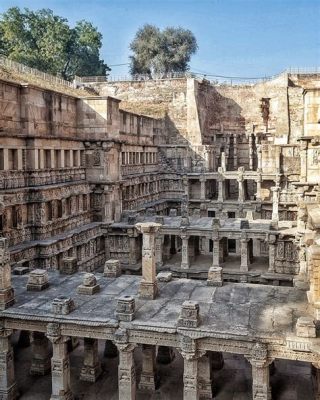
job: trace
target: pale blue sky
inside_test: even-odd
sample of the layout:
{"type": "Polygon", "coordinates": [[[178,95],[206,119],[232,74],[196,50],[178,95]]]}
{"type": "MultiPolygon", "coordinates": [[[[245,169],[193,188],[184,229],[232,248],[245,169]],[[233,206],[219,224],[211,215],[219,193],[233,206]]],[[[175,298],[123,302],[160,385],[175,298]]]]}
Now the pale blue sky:
{"type": "MultiPolygon", "coordinates": [[[[190,63],[192,71],[201,71],[230,76],[268,76],[282,71],[287,67],[312,67],[320,65],[320,0],[90,0],[0,0],[0,14],[12,6],[27,7],[32,9],[49,8],[59,15],[68,19],[71,25],[77,20],[85,19],[93,23],[103,35],[103,43],[102,56],[108,64],[128,63],[129,44],[138,28],[146,23],[154,24],[162,28],[168,26],[180,26],[190,29],[197,38],[199,50],[190,63]]],[[[126,74],[128,70],[127,66],[113,68],[112,75],[126,74]]]]}

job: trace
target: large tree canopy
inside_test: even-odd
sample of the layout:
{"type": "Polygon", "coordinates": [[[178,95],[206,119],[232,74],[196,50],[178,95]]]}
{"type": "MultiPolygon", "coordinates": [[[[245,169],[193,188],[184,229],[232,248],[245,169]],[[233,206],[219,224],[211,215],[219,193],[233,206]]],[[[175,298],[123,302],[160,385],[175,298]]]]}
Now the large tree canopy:
{"type": "Polygon", "coordinates": [[[188,64],[192,54],[194,54],[198,48],[196,39],[191,31],[180,28],[168,27],[162,31],[155,26],[147,24],[138,30],[134,39],[130,44],[130,48],[133,53],[131,57],[131,74],[147,74],[151,75],[158,74],[164,74],[174,72],[186,72],[189,68],[188,64]]]}
{"type": "Polygon", "coordinates": [[[2,14],[0,20],[0,54],[4,55],[13,60],[52,74],[59,75],[66,79],[70,79],[75,75],[104,75],[109,69],[102,59],[100,59],[100,49],[102,45],[102,36],[98,31],[91,23],[84,21],[77,22],[74,28],[70,27],[67,20],[58,16],[54,15],[52,11],[48,9],[43,9],[35,12],[28,9],[21,10],[17,7],[12,7],[2,14]]]}

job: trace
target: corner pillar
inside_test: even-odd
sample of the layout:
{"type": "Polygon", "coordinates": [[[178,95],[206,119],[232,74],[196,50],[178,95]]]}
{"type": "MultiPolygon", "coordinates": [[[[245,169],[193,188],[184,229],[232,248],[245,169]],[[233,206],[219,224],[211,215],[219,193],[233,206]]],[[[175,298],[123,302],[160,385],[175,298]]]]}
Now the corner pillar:
{"type": "Polygon", "coordinates": [[[182,353],[184,360],[183,385],[184,383],[183,400],[199,400],[199,384],[198,380],[199,370],[198,360],[196,356],[192,356],[189,354],[184,354],[182,353]]]}
{"type": "Polygon", "coordinates": [[[133,353],[135,346],[131,344],[118,344],[119,356],[118,379],[119,396],[119,400],[135,400],[136,394],[136,378],[134,362],[133,353]]]}
{"type": "Polygon", "coordinates": [[[10,338],[12,331],[1,327],[0,330],[0,393],[0,398],[4,400],[16,400],[18,397],[18,392],[16,383],[15,379],[14,368],[14,359],[13,350],[11,345],[10,338]]]}
{"type": "Polygon", "coordinates": [[[249,258],[248,243],[248,239],[246,238],[241,238],[240,242],[241,244],[240,255],[241,253],[241,260],[240,271],[245,272],[249,271],[248,270],[248,267],[250,262],[249,258]]]}

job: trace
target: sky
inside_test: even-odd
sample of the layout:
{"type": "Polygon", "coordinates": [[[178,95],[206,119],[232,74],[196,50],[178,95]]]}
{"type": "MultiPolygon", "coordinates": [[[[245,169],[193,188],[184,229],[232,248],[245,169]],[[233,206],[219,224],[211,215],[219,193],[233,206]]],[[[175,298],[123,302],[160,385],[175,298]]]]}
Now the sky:
{"type": "MultiPolygon", "coordinates": [[[[191,30],[197,39],[199,49],[190,62],[190,71],[216,75],[250,77],[262,77],[275,75],[290,67],[313,67],[320,66],[320,0],[45,0],[0,0],[0,14],[12,6],[25,7],[35,10],[42,8],[50,8],[58,15],[66,18],[72,26],[78,20],[84,19],[93,23],[103,35],[102,57],[108,65],[125,64],[129,62],[129,45],[139,27],[147,23],[163,28],[170,26],[179,26],[191,30]]],[[[128,75],[129,65],[113,66],[111,76],[128,75]]]]}

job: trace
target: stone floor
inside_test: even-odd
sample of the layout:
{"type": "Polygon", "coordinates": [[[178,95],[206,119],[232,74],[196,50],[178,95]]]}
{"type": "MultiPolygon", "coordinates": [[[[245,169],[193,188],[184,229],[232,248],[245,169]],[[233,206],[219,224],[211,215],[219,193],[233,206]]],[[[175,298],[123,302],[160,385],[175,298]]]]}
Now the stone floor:
{"type": "MultiPolygon", "coordinates": [[[[81,382],[79,376],[82,359],[82,346],[81,344],[71,353],[71,385],[76,400],[118,400],[117,385],[117,370],[118,358],[108,359],[103,357],[103,343],[99,342],[100,357],[102,361],[103,373],[96,384],[81,382]]],[[[275,361],[275,373],[271,377],[273,400],[313,400],[310,364],[299,362],[275,361]]],[[[214,372],[214,400],[251,400],[251,371],[249,363],[242,357],[224,354],[225,363],[222,370],[214,372]]],[[[20,400],[49,400],[51,391],[51,376],[37,377],[29,376],[28,371],[30,366],[31,352],[30,347],[25,349],[15,348],[15,360],[17,381],[21,395],[20,400]]],[[[178,354],[170,365],[158,365],[160,380],[160,385],[157,391],[152,394],[137,392],[137,400],[178,400],[183,398],[183,383],[182,379],[183,369],[183,360],[178,354]]],[[[140,350],[136,349],[135,356],[138,381],[140,376],[140,350]]]]}

